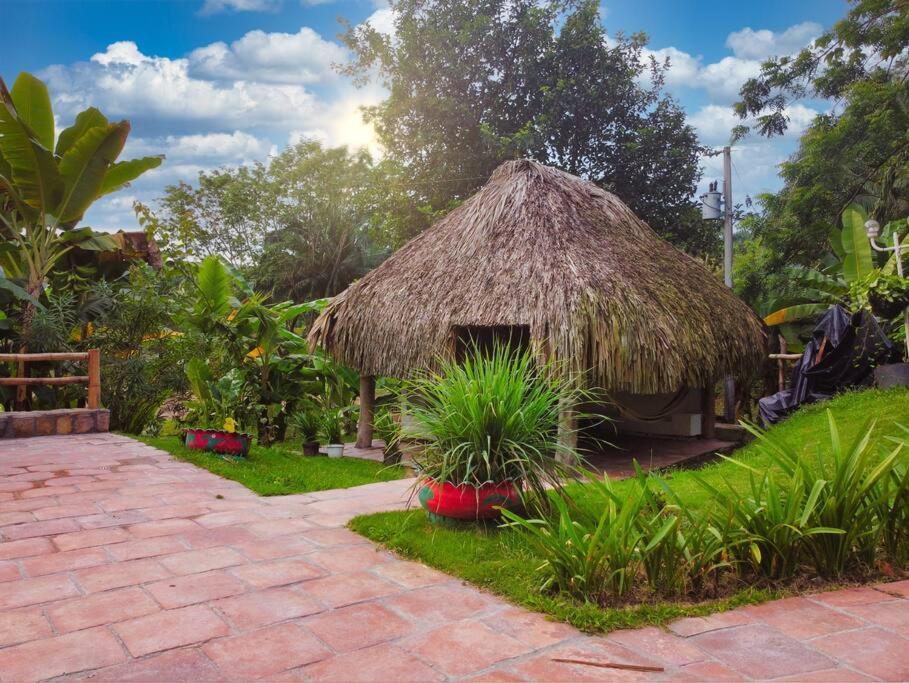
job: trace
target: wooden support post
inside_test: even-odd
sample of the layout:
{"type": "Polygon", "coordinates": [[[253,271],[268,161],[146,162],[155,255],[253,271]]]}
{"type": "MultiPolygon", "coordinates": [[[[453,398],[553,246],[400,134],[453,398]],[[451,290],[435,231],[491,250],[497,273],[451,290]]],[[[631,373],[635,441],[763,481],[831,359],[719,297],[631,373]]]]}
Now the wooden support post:
{"type": "Polygon", "coordinates": [[[708,381],[702,389],[701,405],[702,415],[702,424],[701,437],[707,439],[712,439],[715,435],[715,424],[716,416],[715,403],[716,399],[714,383],[708,381]]]}
{"type": "Polygon", "coordinates": [[[568,464],[575,464],[577,460],[576,454],[578,437],[577,430],[577,417],[574,405],[563,404],[559,414],[559,419],[557,439],[561,447],[556,454],[559,461],[568,464]]]}
{"type": "Polygon", "coordinates": [[[100,359],[100,350],[96,349],[92,349],[88,351],[88,378],[87,407],[90,409],[96,409],[100,408],[101,400],[101,383],[100,374],[101,370],[100,359]]]}
{"type": "Polygon", "coordinates": [[[356,445],[359,448],[368,448],[372,447],[373,434],[373,426],[375,399],[375,376],[360,375],[360,389],[359,400],[360,406],[356,445]]]}

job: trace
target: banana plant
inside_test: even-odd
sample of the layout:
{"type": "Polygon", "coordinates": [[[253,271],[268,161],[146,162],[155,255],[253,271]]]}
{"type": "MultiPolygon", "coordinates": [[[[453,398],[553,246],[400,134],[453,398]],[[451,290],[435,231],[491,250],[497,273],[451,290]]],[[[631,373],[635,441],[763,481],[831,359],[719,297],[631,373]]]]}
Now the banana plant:
{"type": "Polygon", "coordinates": [[[10,91],[0,78],[0,228],[3,240],[0,244],[0,287],[26,302],[26,324],[50,275],[73,248],[95,251],[114,251],[120,247],[110,235],[77,225],[95,200],[126,186],[145,172],[162,164],[163,156],[152,156],[126,161],[117,161],[130,131],[129,121],[111,123],[96,107],[80,112],[73,124],[56,136],[53,111],[46,85],[31,74],[21,73],[10,91]]]}
{"type": "MultiPolygon", "coordinates": [[[[838,303],[847,303],[851,285],[863,279],[875,269],[874,257],[864,226],[867,216],[865,209],[856,203],[846,208],[842,216],[842,229],[831,229],[830,238],[833,253],[828,255],[818,269],[792,265],[788,270],[793,282],[798,288],[798,294],[789,305],[776,310],[765,317],[764,321],[767,326],[783,326],[816,317],[832,305],[838,303]]],[[[885,229],[890,231],[896,227],[896,222],[885,229]]]]}

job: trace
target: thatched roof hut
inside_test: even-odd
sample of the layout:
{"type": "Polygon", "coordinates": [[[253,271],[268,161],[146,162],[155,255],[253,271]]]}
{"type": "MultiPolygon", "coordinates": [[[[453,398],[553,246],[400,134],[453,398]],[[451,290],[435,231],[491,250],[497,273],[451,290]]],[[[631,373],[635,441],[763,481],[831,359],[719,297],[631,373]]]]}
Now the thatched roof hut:
{"type": "Polygon", "coordinates": [[[503,163],[476,194],[331,301],[312,327],[310,338],[343,363],[367,375],[403,376],[432,364],[439,354],[451,353],[453,330],[501,326],[525,328],[538,348],[578,370],[588,371],[591,384],[605,389],[646,394],[675,391],[681,386],[702,387],[725,374],[739,376],[755,370],[765,356],[765,338],[759,318],[699,262],[662,240],[616,196],[581,178],[526,159],[503,163]]]}

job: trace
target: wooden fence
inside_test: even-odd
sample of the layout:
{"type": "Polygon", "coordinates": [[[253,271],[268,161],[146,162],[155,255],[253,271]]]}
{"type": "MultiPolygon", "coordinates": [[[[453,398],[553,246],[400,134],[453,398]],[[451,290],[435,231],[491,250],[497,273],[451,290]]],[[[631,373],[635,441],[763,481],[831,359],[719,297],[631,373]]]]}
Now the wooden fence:
{"type": "Polygon", "coordinates": [[[100,409],[101,386],[100,379],[100,349],[91,349],[86,352],[76,353],[65,352],[61,353],[20,353],[0,354],[0,362],[15,362],[17,366],[16,377],[0,377],[0,386],[17,386],[16,404],[23,405],[27,398],[27,386],[59,386],[75,384],[87,384],[87,409],[100,409]],[[28,362],[49,362],[69,361],[87,361],[87,374],[78,376],[46,377],[28,377],[28,362]]]}

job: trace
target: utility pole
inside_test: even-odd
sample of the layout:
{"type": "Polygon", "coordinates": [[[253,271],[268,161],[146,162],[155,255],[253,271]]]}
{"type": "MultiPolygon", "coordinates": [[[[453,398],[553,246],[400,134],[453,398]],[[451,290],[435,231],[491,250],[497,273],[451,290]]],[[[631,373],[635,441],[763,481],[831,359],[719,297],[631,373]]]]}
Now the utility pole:
{"type": "MultiPolygon", "coordinates": [[[[724,206],[724,282],[727,287],[732,288],[733,283],[732,276],[733,252],[733,217],[731,147],[726,145],[723,149],[724,171],[723,202],[724,206]]],[[[735,388],[732,376],[726,376],[724,383],[724,421],[732,424],[735,420],[735,388]]]]}

